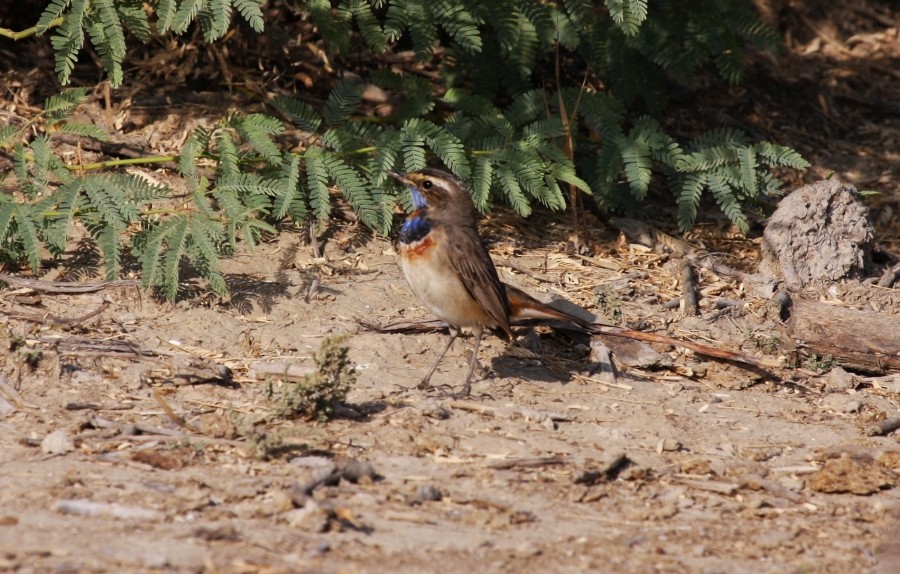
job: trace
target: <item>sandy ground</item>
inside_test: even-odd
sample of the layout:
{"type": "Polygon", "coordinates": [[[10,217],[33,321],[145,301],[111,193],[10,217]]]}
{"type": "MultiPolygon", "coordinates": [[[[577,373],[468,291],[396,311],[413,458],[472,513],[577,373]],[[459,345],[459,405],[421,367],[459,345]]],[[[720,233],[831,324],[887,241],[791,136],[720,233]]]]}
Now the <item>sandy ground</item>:
{"type": "MultiPolygon", "coordinates": [[[[471,399],[456,399],[414,388],[443,342],[444,334],[380,334],[359,329],[357,317],[382,321],[428,318],[402,282],[389,241],[331,242],[317,261],[293,234],[228,263],[229,280],[244,287],[229,303],[194,297],[170,306],[128,287],[84,295],[44,295],[43,311],[73,317],[110,301],[104,312],[81,325],[64,329],[10,321],[5,331],[9,383],[20,397],[6,402],[0,441],[0,568],[20,572],[198,571],[215,572],[448,572],[452,571],[559,572],[894,572],[900,565],[896,539],[900,450],[896,436],[866,436],[873,420],[898,414],[897,387],[801,369],[782,372],[783,380],[663,349],[670,368],[625,368],[614,386],[584,376],[587,342],[547,332],[523,335],[539,359],[503,357],[504,344],[491,336],[482,350],[482,361],[492,372],[477,382],[471,399]],[[266,397],[267,383],[250,368],[260,357],[306,364],[325,337],[345,333],[358,379],[339,418],[321,424],[300,420],[265,422],[250,435],[235,433],[235,425],[276,410],[278,398],[266,397]],[[233,367],[237,384],[178,384],[170,358],[124,360],[86,351],[88,343],[129,341],[138,347],[233,367]],[[311,489],[317,472],[363,460],[372,468],[311,489]],[[294,256],[280,273],[271,266],[287,252],[294,256]],[[312,276],[320,279],[318,291],[305,301],[312,276]],[[72,445],[45,438],[60,430],[72,445]]],[[[607,262],[623,264],[622,271],[552,266],[541,272],[581,278],[570,299],[611,284],[618,287],[624,319],[669,323],[668,332],[758,354],[764,323],[748,310],[681,320],[679,312],[631,302],[653,287],[624,263],[646,264],[658,256],[626,248],[607,262]]],[[[458,386],[466,370],[466,355],[458,344],[432,382],[458,386]]],[[[505,278],[546,297],[544,285],[502,266],[509,240],[494,251],[505,278]]]]}

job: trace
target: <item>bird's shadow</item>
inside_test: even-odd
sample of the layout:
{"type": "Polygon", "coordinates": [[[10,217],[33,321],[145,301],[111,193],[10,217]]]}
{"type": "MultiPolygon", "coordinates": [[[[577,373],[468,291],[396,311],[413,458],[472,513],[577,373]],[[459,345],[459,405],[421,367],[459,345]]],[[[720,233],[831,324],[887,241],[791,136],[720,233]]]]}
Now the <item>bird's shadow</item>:
{"type": "Polygon", "coordinates": [[[570,382],[573,374],[591,370],[591,349],[589,336],[581,333],[539,327],[518,329],[516,342],[511,344],[500,355],[490,358],[491,369],[500,377],[518,377],[534,381],[566,384],[570,382]]]}

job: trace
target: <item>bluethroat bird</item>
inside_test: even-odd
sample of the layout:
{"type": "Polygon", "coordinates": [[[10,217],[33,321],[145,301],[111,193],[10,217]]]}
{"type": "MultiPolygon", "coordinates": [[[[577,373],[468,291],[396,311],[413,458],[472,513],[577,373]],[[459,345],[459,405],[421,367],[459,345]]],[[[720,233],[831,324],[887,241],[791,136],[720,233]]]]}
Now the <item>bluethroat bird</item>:
{"type": "Polygon", "coordinates": [[[462,394],[469,395],[481,340],[486,327],[511,340],[516,340],[510,325],[533,320],[559,320],[588,330],[589,322],[545,305],[522,291],[501,282],[493,262],[477,230],[477,213],[470,195],[461,182],[449,173],[431,167],[402,175],[389,171],[387,174],[407,187],[411,195],[413,210],[402,227],[399,236],[400,264],[410,288],[427,308],[450,327],[450,339],[418,387],[429,388],[430,378],[464,327],[474,330],[475,341],[462,394]]]}

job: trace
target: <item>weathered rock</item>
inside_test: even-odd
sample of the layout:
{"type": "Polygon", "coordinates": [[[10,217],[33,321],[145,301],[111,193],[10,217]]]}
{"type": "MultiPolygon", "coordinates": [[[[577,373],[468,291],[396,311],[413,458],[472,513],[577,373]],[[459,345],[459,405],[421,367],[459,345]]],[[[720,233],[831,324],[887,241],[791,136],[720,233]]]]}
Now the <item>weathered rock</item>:
{"type": "Polygon", "coordinates": [[[55,455],[66,454],[76,449],[73,441],[64,431],[58,430],[51,433],[44,438],[41,443],[41,449],[43,453],[55,455]]]}
{"type": "Polygon", "coordinates": [[[868,209],[856,200],[856,188],[835,180],[826,180],[799,188],[784,198],[770,219],[763,234],[761,272],[783,278],[788,286],[796,288],[818,281],[833,281],[861,276],[866,267],[871,265],[871,254],[874,247],[874,231],[868,219],[868,209]]]}

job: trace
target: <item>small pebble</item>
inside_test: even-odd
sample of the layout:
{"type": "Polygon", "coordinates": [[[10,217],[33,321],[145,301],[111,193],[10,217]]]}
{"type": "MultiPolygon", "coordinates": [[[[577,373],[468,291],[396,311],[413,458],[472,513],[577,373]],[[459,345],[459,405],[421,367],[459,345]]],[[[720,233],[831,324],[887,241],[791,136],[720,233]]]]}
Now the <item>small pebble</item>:
{"type": "Polygon", "coordinates": [[[427,501],[441,501],[443,497],[443,494],[439,488],[433,484],[427,484],[419,487],[416,492],[413,502],[415,503],[419,503],[427,501]]]}
{"type": "Polygon", "coordinates": [[[340,477],[354,484],[366,479],[370,481],[375,481],[378,477],[372,465],[368,462],[355,459],[351,459],[340,466],[340,477]]]}
{"type": "Polygon", "coordinates": [[[71,453],[75,448],[74,442],[64,431],[57,430],[45,437],[41,443],[41,450],[46,454],[57,455],[71,453]]]}

